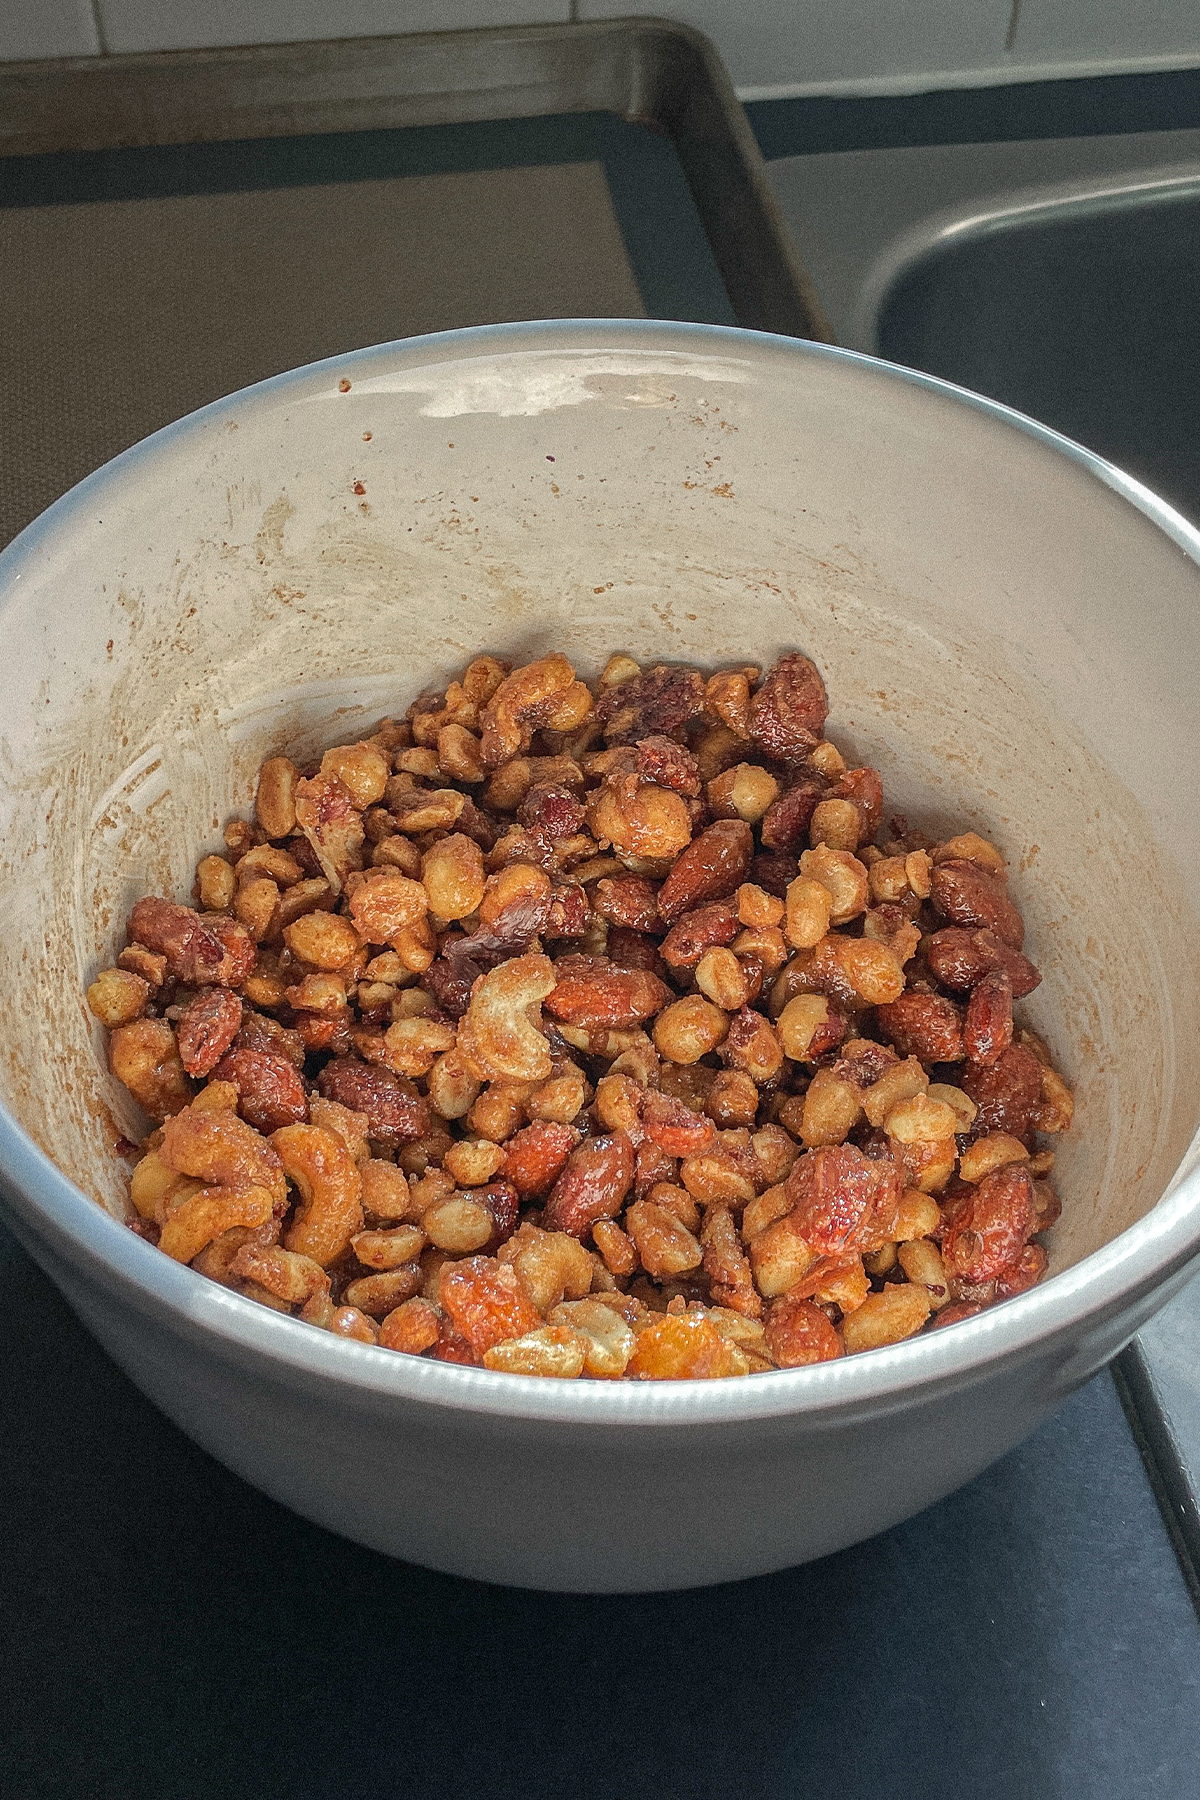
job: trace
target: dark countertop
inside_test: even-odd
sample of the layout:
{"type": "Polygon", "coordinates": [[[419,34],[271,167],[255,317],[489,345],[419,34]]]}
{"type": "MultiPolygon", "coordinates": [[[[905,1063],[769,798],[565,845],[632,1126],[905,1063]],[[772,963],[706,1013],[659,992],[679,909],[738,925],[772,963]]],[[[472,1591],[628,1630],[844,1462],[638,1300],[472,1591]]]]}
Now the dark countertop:
{"type": "Polygon", "coordinates": [[[0,1309],[7,1351],[0,1403],[0,1792],[15,1799],[332,1800],[347,1793],[568,1800],[823,1795],[920,1799],[1183,1800],[1200,1792],[1200,1631],[1144,1471],[1108,1375],[1099,1376],[1033,1438],[968,1487],[902,1527],[839,1555],[771,1578],[665,1596],[586,1598],[491,1588],[386,1560],[297,1519],[207,1458],[151,1407],[100,1351],[12,1240],[0,1232],[0,1309]]]}

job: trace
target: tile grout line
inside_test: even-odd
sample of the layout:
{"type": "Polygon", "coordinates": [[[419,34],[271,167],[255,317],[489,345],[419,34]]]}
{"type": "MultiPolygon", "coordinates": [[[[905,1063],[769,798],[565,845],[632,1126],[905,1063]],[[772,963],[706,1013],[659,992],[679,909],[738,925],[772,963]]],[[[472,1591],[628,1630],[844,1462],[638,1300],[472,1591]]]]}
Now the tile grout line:
{"type": "Polygon", "coordinates": [[[100,6],[100,0],[90,0],[90,9],[100,55],[108,55],[110,52],[100,6]]]}

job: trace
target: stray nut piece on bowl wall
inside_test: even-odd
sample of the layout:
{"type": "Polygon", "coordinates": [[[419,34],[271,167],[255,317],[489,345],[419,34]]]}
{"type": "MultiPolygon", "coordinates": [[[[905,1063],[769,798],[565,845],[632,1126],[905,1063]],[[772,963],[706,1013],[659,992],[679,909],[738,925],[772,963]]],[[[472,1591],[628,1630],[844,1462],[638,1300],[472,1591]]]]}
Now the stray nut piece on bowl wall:
{"type": "Polygon", "coordinates": [[[557,651],[516,668],[489,654],[306,772],[276,753],[259,770],[253,818],[225,826],[226,851],[198,862],[192,907],[155,896],[133,906],[126,947],[87,989],[116,1075],[153,1124],[131,1178],[132,1228],[173,1258],[250,1299],[341,1336],[434,1360],[550,1379],[708,1380],[806,1366],[962,1321],[1037,1284],[1049,1262],[1043,1236],[1061,1213],[1048,1138],[1071,1126],[1074,1099],[1042,1040],[1014,1019],[1014,1004],[1039,986],[1000,849],[970,828],[936,840],[887,813],[878,771],[848,764],[825,731],[829,700],[814,662],[793,650],[771,665],[713,672],[611,655],[593,691],[557,651]],[[439,746],[428,773],[408,773],[413,746],[439,746]]]}
{"type": "Polygon", "coordinates": [[[480,1578],[592,1592],[731,1580],[826,1553],[902,1519],[986,1467],[1087,1379],[1185,1279],[1200,1246],[1193,1143],[1200,1109],[1197,792],[1200,757],[1187,721],[1199,666],[1197,537],[1161,504],[1086,453],[990,404],[846,352],[722,329],[615,322],[489,328],[381,347],[267,382],[165,430],[81,484],[0,555],[9,662],[2,772],[7,991],[17,997],[0,1087],[3,1216],[121,1367],[207,1450],[293,1508],[380,1550],[480,1578]]]}

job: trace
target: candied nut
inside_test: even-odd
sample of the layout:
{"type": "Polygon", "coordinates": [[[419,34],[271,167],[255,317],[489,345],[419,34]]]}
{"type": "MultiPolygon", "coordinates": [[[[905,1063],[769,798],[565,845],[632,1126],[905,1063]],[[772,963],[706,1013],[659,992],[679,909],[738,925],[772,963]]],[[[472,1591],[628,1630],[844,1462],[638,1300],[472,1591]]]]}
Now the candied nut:
{"type": "Polygon", "coordinates": [[[494,1227],[493,1221],[487,1208],[468,1195],[456,1194],[433,1204],[422,1217],[422,1227],[430,1242],[437,1248],[457,1254],[466,1254],[483,1249],[492,1238],[494,1227]]]}
{"type": "Polygon", "coordinates": [[[517,1269],[489,1258],[473,1257],[466,1260],[443,1264],[438,1279],[438,1299],[449,1321],[478,1357],[494,1346],[540,1328],[542,1320],[517,1269]]]}
{"type": "Polygon", "coordinates": [[[413,842],[399,834],[395,834],[393,826],[393,835],[385,835],[381,841],[375,842],[371,860],[373,867],[395,867],[410,878],[419,879],[421,867],[421,852],[413,842]]]}
{"type": "Polygon", "coordinates": [[[238,920],[245,928],[255,943],[261,943],[277,933],[281,912],[281,900],[279,888],[273,880],[263,876],[247,880],[239,889],[234,900],[234,911],[238,920]]]}
{"type": "Polygon", "coordinates": [[[224,989],[205,989],[196,994],[185,1006],[176,1025],[180,1059],[189,1075],[202,1080],[210,1074],[234,1040],[242,1024],[242,1005],[237,996],[224,989]]]}
{"type": "Polygon", "coordinates": [[[812,973],[821,985],[829,987],[838,999],[848,990],[847,998],[869,1006],[877,1006],[898,999],[904,990],[905,980],[903,970],[890,949],[884,944],[865,938],[858,939],[830,932],[813,951],[812,973]]]}
{"type": "Polygon", "coordinates": [[[723,899],[734,892],[746,878],[753,853],[753,838],[749,826],[741,819],[716,821],[689,844],[678,857],[658,892],[657,900],[660,917],[669,925],[704,902],[723,899]]]}
{"type": "Polygon", "coordinates": [[[684,1157],[680,1170],[680,1178],[689,1194],[704,1205],[716,1203],[740,1205],[753,1198],[755,1191],[753,1157],[738,1154],[726,1142],[719,1142],[714,1148],[684,1157]]]}
{"type": "Polygon", "coordinates": [[[696,761],[690,751],[663,735],[649,735],[638,742],[634,748],[636,757],[635,770],[643,778],[692,799],[699,798],[703,786],[696,761]]]}
{"type": "Polygon", "coordinates": [[[782,1066],[784,1050],[775,1027],[761,1014],[749,1008],[743,1008],[730,1020],[721,1053],[734,1068],[746,1072],[755,1083],[763,1084],[774,1080],[782,1066]]]}
{"type": "Polygon", "coordinates": [[[659,1015],[653,1027],[653,1040],[658,1052],[672,1062],[684,1064],[694,1063],[717,1047],[726,1037],[729,1021],[722,1010],[700,995],[690,995],[667,1006],[659,1015]]]}
{"type": "Polygon", "coordinates": [[[1029,1163],[1029,1153],[1025,1145],[1016,1138],[1004,1133],[991,1133],[976,1140],[963,1150],[959,1165],[959,1173],[963,1181],[977,1183],[993,1170],[1011,1163],[1029,1163]]]}
{"type": "Polygon", "coordinates": [[[784,1185],[778,1184],[767,1189],[760,1195],[748,1202],[742,1214],[741,1228],[744,1241],[748,1244],[767,1227],[790,1212],[791,1206],[784,1185]]]}
{"type": "Polygon", "coordinates": [[[761,822],[760,835],[765,849],[790,853],[786,875],[789,880],[795,873],[795,857],[807,842],[812,817],[816,807],[829,791],[823,782],[805,780],[788,789],[771,804],[761,822]]]}
{"type": "MultiPolygon", "coordinates": [[[[567,1063],[561,1071],[536,1086],[525,1102],[525,1109],[530,1121],[542,1121],[567,1125],[575,1119],[588,1099],[590,1091],[581,1070],[572,1063],[567,1063]]],[[[634,1046],[632,1050],[621,1054],[637,1054],[638,1047],[634,1046]]]]}
{"type": "Polygon", "coordinates": [[[1001,882],[971,861],[957,859],[936,864],[931,879],[931,901],[937,912],[957,925],[987,929],[1019,953],[1023,945],[1024,927],[1020,913],[1007,894],[1001,882]]]}
{"type": "Polygon", "coordinates": [[[627,1029],[642,1023],[658,1012],[670,996],[666,984],[650,971],[618,968],[606,958],[571,955],[560,957],[553,965],[555,980],[553,988],[546,996],[546,1009],[554,1018],[584,1029],[627,1029]]]}
{"type": "Polygon", "coordinates": [[[882,1037],[893,1045],[902,1057],[917,1057],[925,1063],[946,1063],[964,1060],[962,1021],[958,1008],[944,997],[912,991],[901,994],[897,999],[878,1007],[877,1022],[882,1037]]]}
{"type": "Polygon", "coordinates": [[[633,1274],[637,1267],[637,1255],[631,1241],[621,1227],[609,1220],[598,1220],[592,1227],[593,1239],[607,1268],[613,1276],[623,1277],[633,1274]]]}
{"type": "Polygon", "coordinates": [[[510,668],[508,663],[488,655],[474,658],[463,673],[461,685],[464,696],[478,708],[490,701],[508,673],[510,668]]]}
{"type": "Polygon", "coordinates": [[[764,1321],[767,1343],[776,1365],[781,1368],[806,1366],[837,1358],[843,1354],[842,1340],[827,1314],[809,1299],[801,1299],[785,1293],[775,1300],[767,1310],[764,1321]]]}
{"type": "Polygon", "coordinates": [[[372,1218],[413,1223],[422,1216],[423,1208],[420,1198],[416,1198],[404,1173],[394,1164],[371,1158],[360,1165],[360,1176],[362,1184],[362,1203],[365,1214],[372,1218]]]}
{"type": "Polygon", "coordinates": [[[627,1209],[625,1221],[626,1229],[636,1248],[643,1268],[653,1277],[660,1280],[679,1275],[700,1266],[702,1261],[702,1247],[676,1216],[666,1208],[649,1200],[636,1202],[627,1209]]]}
{"type": "Polygon", "coordinates": [[[926,1091],[900,1102],[888,1111],[884,1121],[884,1128],[888,1136],[905,1145],[933,1142],[953,1138],[959,1122],[953,1108],[942,1102],[929,1099],[926,1091]]]}
{"type": "Polygon", "coordinates": [[[437,1113],[444,1119],[451,1120],[463,1117],[469,1112],[481,1090],[481,1083],[467,1068],[455,1047],[437,1058],[429,1069],[426,1084],[430,1102],[437,1113]]]}
{"type": "Polygon", "coordinates": [[[284,849],[267,844],[256,846],[239,859],[235,873],[237,882],[243,885],[257,877],[268,877],[279,889],[293,886],[302,880],[304,873],[302,865],[284,849]]]}
{"type": "Polygon", "coordinates": [[[563,1300],[578,1300],[589,1294],[593,1279],[593,1263],[589,1254],[576,1237],[562,1231],[540,1229],[526,1224],[505,1244],[500,1261],[512,1264],[520,1275],[538,1311],[545,1316],[563,1300]]]}
{"type": "Polygon", "coordinates": [[[393,1229],[358,1231],[350,1241],[358,1262],[379,1271],[387,1271],[416,1260],[426,1245],[425,1233],[414,1223],[403,1223],[393,1229]]]}
{"type": "Polygon", "coordinates": [[[1017,1259],[1037,1221],[1033,1184],[1026,1166],[1010,1162],[986,1174],[946,1226],[942,1239],[942,1257],[951,1275],[978,1285],[994,1280],[1017,1259]]]}
{"type": "Polygon", "coordinates": [[[644,1095],[641,1086],[629,1076],[611,1073],[598,1081],[595,1094],[595,1115],[606,1130],[625,1130],[636,1145],[642,1141],[641,1113],[644,1095]]]}
{"type": "Polygon", "coordinates": [[[536,1120],[508,1140],[500,1167],[504,1179],[513,1186],[522,1200],[539,1199],[548,1194],[561,1173],[578,1140],[577,1133],[566,1124],[536,1120]]]}
{"type": "Polygon", "coordinates": [[[501,1342],[484,1352],[483,1363],[486,1368],[512,1374],[549,1378],[570,1379],[580,1376],[584,1370],[586,1346],[582,1336],[569,1327],[560,1325],[542,1326],[520,1338],[501,1342]]]}
{"type": "Polygon", "coordinates": [[[438,1058],[453,1051],[456,1045],[455,1027],[421,1016],[404,1017],[390,1025],[383,1036],[384,1055],[382,1059],[387,1067],[402,1075],[417,1077],[429,1074],[438,1058]]]}
{"type": "Polygon", "coordinates": [[[963,1042],[968,1060],[975,1065],[992,1066],[1011,1043],[1013,1035],[1013,990],[1008,974],[1003,969],[989,970],[981,977],[972,990],[963,1022],[963,1042]]]}
{"type": "Polygon", "coordinates": [[[726,947],[740,936],[736,908],[729,899],[707,903],[680,917],[668,932],[660,947],[663,960],[675,972],[696,967],[706,949],[717,946],[726,947]]]}
{"type": "Polygon", "coordinates": [[[853,1250],[836,1254],[822,1256],[807,1270],[802,1278],[789,1293],[797,1299],[815,1300],[819,1305],[836,1305],[845,1316],[863,1304],[870,1287],[862,1256],[853,1250]]]}
{"type": "Polygon", "coordinates": [[[698,990],[727,1012],[738,1011],[752,996],[752,988],[757,989],[758,982],[752,983],[746,968],[728,948],[712,947],[705,952],[696,968],[695,979],[698,990]]]}
{"type": "Polygon", "coordinates": [[[480,714],[481,736],[481,758],[486,768],[495,769],[512,758],[528,751],[534,730],[551,723],[553,715],[576,685],[574,669],[564,656],[554,653],[515,670],[500,681],[480,714]]]}
{"type": "Polygon", "coordinates": [[[348,907],[357,934],[368,944],[391,944],[406,929],[425,920],[429,897],[422,882],[410,878],[394,868],[384,867],[371,872],[360,880],[350,884],[348,891],[348,907]]]}
{"type": "Polygon", "coordinates": [[[957,860],[973,862],[989,874],[1002,877],[1006,874],[1006,865],[1003,857],[996,846],[972,831],[954,837],[936,846],[932,853],[932,863],[937,864],[957,860]]]}
{"type": "Polygon", "coordinates": [[[657,931],[662,926],[657,907],[657,886],[644,877],[630,873],[597,881],[592,903],[598,915],[614,924],[639,932],[657,931]]]}
{"type": "Polygon", "coordinates": [[[131,940],[165,956],[169,974],[186,986],[216,985],[236,988],[253,969],[256,957],[254,944],[241,926],[221,914],[200,915],[192,909],[150,896],[138,901],[130,914],[129,931],[131,940]]]}
{"type": "Polygon", "coordinates": [[[1045,1275],[1048,1265],[1047,1251],[1038,1243],[1029,1243],[1024,1247],[1016,1261],[1003,1271],[996,1281],[996,1299],[1012,1298],[1037,1284],[1045,1275]]]}
{"type": "Polygon", "coordinates": [[[272,1216],[273,1202],[271,1193],[260,1187],[227,1186],[223,1184],[190,1191],[174,1205],[164,1218],[157,1246],[175,1261],[189,1263],[215,1238],[234,1227],[255,1227],[263,1224],[272,1216]]]}
{"type": "Polygon", "coordinates": [[[1031,1113],[1031,1122],[1033,1129],[1050,1134],[1060,1133],[1068,1129],[1072,1121],[1074,1112],[1074,1098],[1067,1084],[1055,1070],[1047,1066],[1042,1069],[1040,1100],[1031,1113]]]}
{"type": "Polygon", "coordinates": [[[367,1316],[382,1319],[397,1306],[419,1294],[424,1275],[417,1263],[411,1262],[391,1269],[366,1276],[356,1277],[346,1285],[342,1297],[347,1306],[367,1316]]]}
{"type": "Polygon", "coordinates": [[[530,1085],[494,1082],[488,1085],[471,1106],[467,1114],[467,1123],[476,1134],[497,1143],[503,1142],[517,1130],[525,1117],[525,1105],[530,1085]]]}
{"type": "MultiPolygon", "coordinates": [[[[325,1326],[333,1334],[374,1345],[378,1340],[378,1332],[374,1322],[353,1305],[347,1304],[334,1309],[325,1326]]],[[[319,1299],[306,1305],[311,1306],[319,1303],[319,1299]]],[[[304,1317],[307,1306],[299,1316],[304,1317]]]]}
{"type": "Polygon", "coordinates": [[[442,726],[438,733],[436,743],[437,773],[470,786],[487,780],[487,772],[480,755],[480,739],[462,725],[452,723],[442,726]]]}
{"type": "Polygon", "coordinates": [[[1042,1089],[1042,1064],[1024,1045],[1014,1044],[1005,1049],[992,1065],[968,1064],[962,1078],[962,1088],[977,1107],[975,1129],[979,1132],[1001,1132],[1023,1138],[1031,1128],[1033,1114],[1038,1105],[1042,1089]]]}
{"type": "Polygon", "coordinates": [[[171,1026],[166,1020],[140,1018],[114,1028],[109,1038],[108,1051],[110,1069],[150,1119],[162,1120],[186,1107],[190,1098],[190,1090],[171,1026]]]}
{"type": "Polygon", "coordinates": [[[167,974],[166,958],[138,944],[131,944],[121,951],[117,959],[117,968],[138,976],[146,982],[151,991],[155,991],[163,985],[167,974]]]}
{"type": "Polygon", "coordinates": [[[633,744],[649,736],[669,735],[680,730],[703,710],[705,702],[705,683],[697,670],[658,665],[651,670],[605,687],[596,704],[595,715],[604,732],[605,742],[610,745],[633,744]]]}
{"type": "Polygon", "coordinates": [[[824,683],[814,663],[802,654],[793,652],[779,658],[769,671],[750,703],[749,735],[770,755],[785,763],[796,763],[804,760],[820,739],[829,708],[824,683]]]}
{"type": "Polygon", "coordinates": [[[351,796],[354,806],[361,811],[382,799],[391,771],[389,762],[379,750],[366,743],[340,745],[325,752],[320,765],[320,775],[339,779],[351,796]]]}
{"type": "Polygon", "coordinates": [[[791,882],[787,888],[784,932],[788,942],[797,948],[811,949],[820,943],[829,930],[833,901],[833,895],[829,887],[822,882],[805,876],[791,882]]]}
{"type": "Polygon", "coordinates": [[[963,929],[952,925],[928,936],[922,941],[922,953],[937,981],[955,992],[967,992],[990,969],[1002,967],[1009,976],[1015,1000],[1024,997],[1041,983],[1040,973],[1029,960],[991,931],[963,929]]]}
{"type": "Polygon", "coordinates": [[[712,1121],[693,1109],[682,1100],[656,1090],[647,1090],[641,1110],[643,1128],[651,1141],[669,1157],[686,1157],[712,1148],[717,1142],[716,1131],[712,1121]]]}
{"type": "Polygon", "coordinates": [[[691,838],[691,821],[685,802],[677,793],[648,782],[633,773],[616,776],[599,790],[588,807],[587,818],[589,828],[599,843],[611,843],[619,853],[638,858],[667,858],[677,856],[691,838]]]}
{"type": "Polygon", "coordinates": [[[900,1197],[900,1183],[893,1163],[871,1159],[850,1145],[815,1148],[798,1158],[784,1184],[793,1204],[792,1221],[814,1251],[825,1255],[836,1254],[853,1247],[873,1249],[890,1235],[881,1224],[891,1225],[900,1197]]]}
{"type": "Polygon", "coordinates": [[[854,1083],[841,1079],[830,1067],[816,1070],[803,1099],[799,1134],[807,1149],[842,1144],[862,1115],[860,1091],[854,1083]]]}
{"type": "Polygon", "coordinates": [[[789,1000],[776,1022],[775,1028],[785,1055],[796,1061],[815,1061],[836,1047],[846,1035],[846,1021],[824,995],[802,993],[789,1000]]]}
{"type": "Polygon", "coordinates": [[[668,1312],[654,1317],[637,1336],[634,1351],[626,1372],[634,1379],[698,1379],[731,1376],[740,1371],[735,1348],[703,1313],[673,1314],[668,1312]]]}
{"type": "Polygon", "coordinates": [[[931,1084],[927,1091],[930,1098],[941,1101],[951,1106],[955,1112],[957,1121],[956,1132],[964,1133],[970,1130],[976,1116],[977,1110],[973,1101],[958,1087],[946,1084],[931,1084]]]}
{"type": "Polygon", "coordinates": [[[550,877],[542,870],[527,864],[516,863],[497,871],[488,878],[479,909],[480,921],[506,940],[533,936],[542,926],[551,890],[550,877]]]}
{"type": "MultiPolygon", "coordinates": [[[[778,926],[783,921],[785,910],[783,903],[774,895],[752,883],[744,883],[738,888],[736,896],[738,919],[745,927],[754,928],[778,926]]],[[[823,935],[826,925],[818,935],[823,935]]]]}
{"type": "Polygon", "coordinates": [[[339,894],[347,874],[360,867],[364,830],[360,813],[355,808],[351,793],[341,781],[333,776],[319,774],[314,778],[298,780],[295,790],[296,821],[314,852],[333,893],[339,894]]]}
{"type": "Polygon", "coordinates": [[[197,866],[195,890],[201,907],[207,911],[222,911],[228,909],[232,903],[237,887],[237,876],[232,866],[225,858],[215,855],[210,855],[201,859],[197,866]]]}
{"type": "Polygon", "coordinates": [[[102,971],[87,990],[87,999],[90,1009],[103,1025],[110,1029],[129,1024],[142,1016],[147,1007],[151,986],[142,976],[120,968],[111,968],[102,971]]]}
{"type": "Polygon", "coordinates": [[[720,720],[739,738],[749,738],[750,700],[750,687],[745,671],[725,671],[709,677],[705,689],[705,709],[720,720]]]}
{"type": "Polygon", "coordinates": [[[749,1253],[755,1281],[760,1295],[769,1300],[793,1288],[817,1259],[818,1253],[805,1237],[794,1213],[788,1213],[756,1231],[750,1240],[749,1253]]]}
{"type": "Polygon", "coordinates": [[[623,1374],[633,1353],[636,1340],[634,1332],[613,1307],[596,1298],[585,1297],[556,1305],[547,1314],[548,1326],[568,1327],[582,1341],[584,1353],[584,1373],[597,1378],[614,1380],[623,1374]]]}
{"type": "Polygon", "coordinates": [[[623,1131],[606,1136],[587,1139],[573,1150],[546,1203],[545,1219],[548,1229],[564,1231],[581,1239],[598,1219],[613,1219],[620,1210],[633,1184],[635,1169],[633,1144],[623,1131]]]}
{"type": "Polygon", "coordinates": [[[303,916],[284,929],[284,941],[293,955],[317,969],[325,971],[339,971],[351,963],[361,947],[361,941],[351,922],[336,914],[314,911],[303,916]]]}
{"type": "Polygon", "coordinates": [[[898,1238],[904,1240],[917,1240],[934,1235],[941,1229],[942,1217],[937,1201],[931,1196],[916,1188],[908,1188],[902,1195],[892,1228],[898,1238]]]}
{"type": "Polygon", "coordinates": [[[458,1050],[469,1070],[483,1079],[533,1082],[545,1080],[552,1072],[549,1046],[540,1029],[540,1003],[555,989],[555,968],[548,957],[536,953],[514,957],[480,978],[473,987],[468,1013],[459,1026],[458,1050]]]}
{"type": "Polygon", "coordinates": [[[910,1057],[901,1062],[892,1063],[879,1078],[866,1087],[862,1097],[863,1109],[872,1127],[881,1128],[889,1114],[903,1102],[927,1091],[929,1084],[926,1072],[917,1057],[910,1057]]]}
{"type": "Polygon", "coordinates": [[[474,841],[460,833],[442,838],[425,853],[422,868],[422,880],[430,911],[441,920],[454,920],[463,918],[476,911],[483,898],[486,882],[480,848],[474,841]]]}
{"type": "Polygon", "coordinates": [[[932,1310],[931,1293],[925,1286],[907,1283],[887,1285],[882,1291],[868,1295],[861,1305],[843,1320],[842,1333],[847,1352],[854,1353],[893,1344],[913,1335],[926,1323],[932,1310]]]}
{"type": "Polygon", "coordinates": [[[296,828],[296,790],[300,771],[287,757],[272,757],[264,762],[260,770],[255,801],[255,815],[268,840],[288,837],[296,828]]]}
{"type": "Polygon", "coordinates": [[[380,1144],[395,1147],[427,1136],[432,1126],[428,1104],[407,1079],[350,1057],[338,1057],[325,1065],[317,1079],[321,1095],[367,1117],[369,1138],[380,1144]]]}
{"type": "Polygon", "coordinates": [[[898,1246],[897,1259],[908,1281],[926,1287],[932,1309],[936,1312],[951,1301],[950,1280],[937,1247],[926,1239],[912,1242],[903,1242],[898,1246]]]}
{"type": "Polygon", "coordinates": [[[456,1183],[464,1187],[482,1186],[501,1170],[506,1160],[506,1153],[495,1144],[486,1140],[460,1140],[454,1144],[443,1159],[443,1167],[456,1183]]]}
{"type": "Polygon", "coordinates": [[[254,1282],[278,1299],[290,1305],[301,1304],[316,1294],[329,1292],[329,1279],[322,1267],[311,1258],[288,1251],[276,1245],[259,1245],[251,1239],[240,1246],[229,1265],[229,1274],[254,1282]]]}
{"type": "Polygon", "coordinates": [[[779,795],[779,783],[768,771],[757,765],[741,763],[710,781],[707,786],[707,797],[712,814],[718,819],[740,819],[751,825],[758,823],[779,795]]]}
{"type": "Polygon", "coordinates": [[[435,830],[448,830],[458,821],[466,805],[466,797],[457,790],[447,788],[432,790],[412,788],[394,790],[390,782],[387,803],[398,832],[411,837],[435,830]]]}
{"type": "Polygon", "coordinates": [[[730,1211],[725,1205],[715,1204],[708,1208],[700,1235],[703,1252],[703,1267],[710,1280],[712,1302],[756,1320],[762,1316],[762,1301],[754,1286],[750,1264],[743,1248],[730,1211]]]}
{"type": "Polygon", "coordinates": [[[866,867],[853,855],[848,852],[820,845],[802,853],[799,860],[801,876],[825,886],[831,896],[830,921],[832,925],[842,925],[859,916],[865,909],[868,897],[868,873],[866,867]]]}
{"type": "Polygon", "coordinates": [[[357,1165],[339,1137],[315,1125],[291,1124],[273,1133],[269,1142],[281,1160],[284,1173],[300,1194],[299,1205],[283,1239],[287,1249],[313,1258],[324,1267],[330,1265],[345,1253],[355,1232],[362,1228],[362,1182],[357,1165]]]}
{"type": "Polygon", "coordinates": [[[632,657],[622,653],[614,653],[608,660],[599,678],[599,686],[603,689],[616,686],[633,679],[641,674],[641,666],[632,657]]]}
{"type": "Polygon", "coordinates": [[[279,895],[278,925],[282,929],[305,915],[318,911],[332,911],[336,901],[329,884],[323,877],[314,877],[297,883],[279,895]]]}
{"type": "Polygon", "coordinates": [[[417,1356],[438,1342],[440,1315],[428,1301],[419,1297],[414,1297],[403,1302],[384,1317],[379,1328],[379,1342],[382,1347],[417,1356]]]}
{"type": "Polygon", "coordinates": [[[824,846],[836,851],[852,853],[856,851],[863,835],[862,821],[858,807],[849,799],[831,798],[818,803],[814,809],[809,828],[812,847],[824,846]]]}

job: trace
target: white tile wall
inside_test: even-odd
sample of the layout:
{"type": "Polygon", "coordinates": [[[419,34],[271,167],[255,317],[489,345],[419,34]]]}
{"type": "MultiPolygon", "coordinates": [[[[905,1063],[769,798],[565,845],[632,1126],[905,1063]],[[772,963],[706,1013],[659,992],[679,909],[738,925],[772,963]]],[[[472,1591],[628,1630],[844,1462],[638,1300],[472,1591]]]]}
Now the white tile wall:
{"type": "Polygon", "coordinates": [[[1016,58],[1022,64],[1048,65],[1162,60],[1170,66],[1200,61],[1200,4],[1195,0],[1022,0],[1014,46],[1016,58]]]}
{"type": "Polygon", "coordinates": [[[1016,0],[573,0],[359,0],[0,0],[0,61],[14,59],[298,40],[642,14],[665,14],[695,25],[713,39],[744,98],[791,92],[892,92],[1143,66],[1179,67],[1200,64],[1200,0],[1019,0],[1014,41],[1005,45],[1016,0]]]}
{"type": "Polygon", "coordinates": [[[570,0],[338,0],[337,5],[330,0],[97,0],[107,49],[114,52],[206,47],[477,27],[502,24],[565,21],[570,13],[570,0]]]}
{"type": "Polygon", "coordinates": [[[20,60],[94,54],[100,49],[91,0],[0,0],[0,60],[20,60]]]}
{"type": "Polygon", "coordinates": [[[587,19],[659,12],[691,23],[714,39],[739,90],[760,96],[771,91],[852,86],[948,72],[981,71],[1002,63],[1012,0],[837,0],[648,0],[580,0],[579,15],[587,19]]]}

